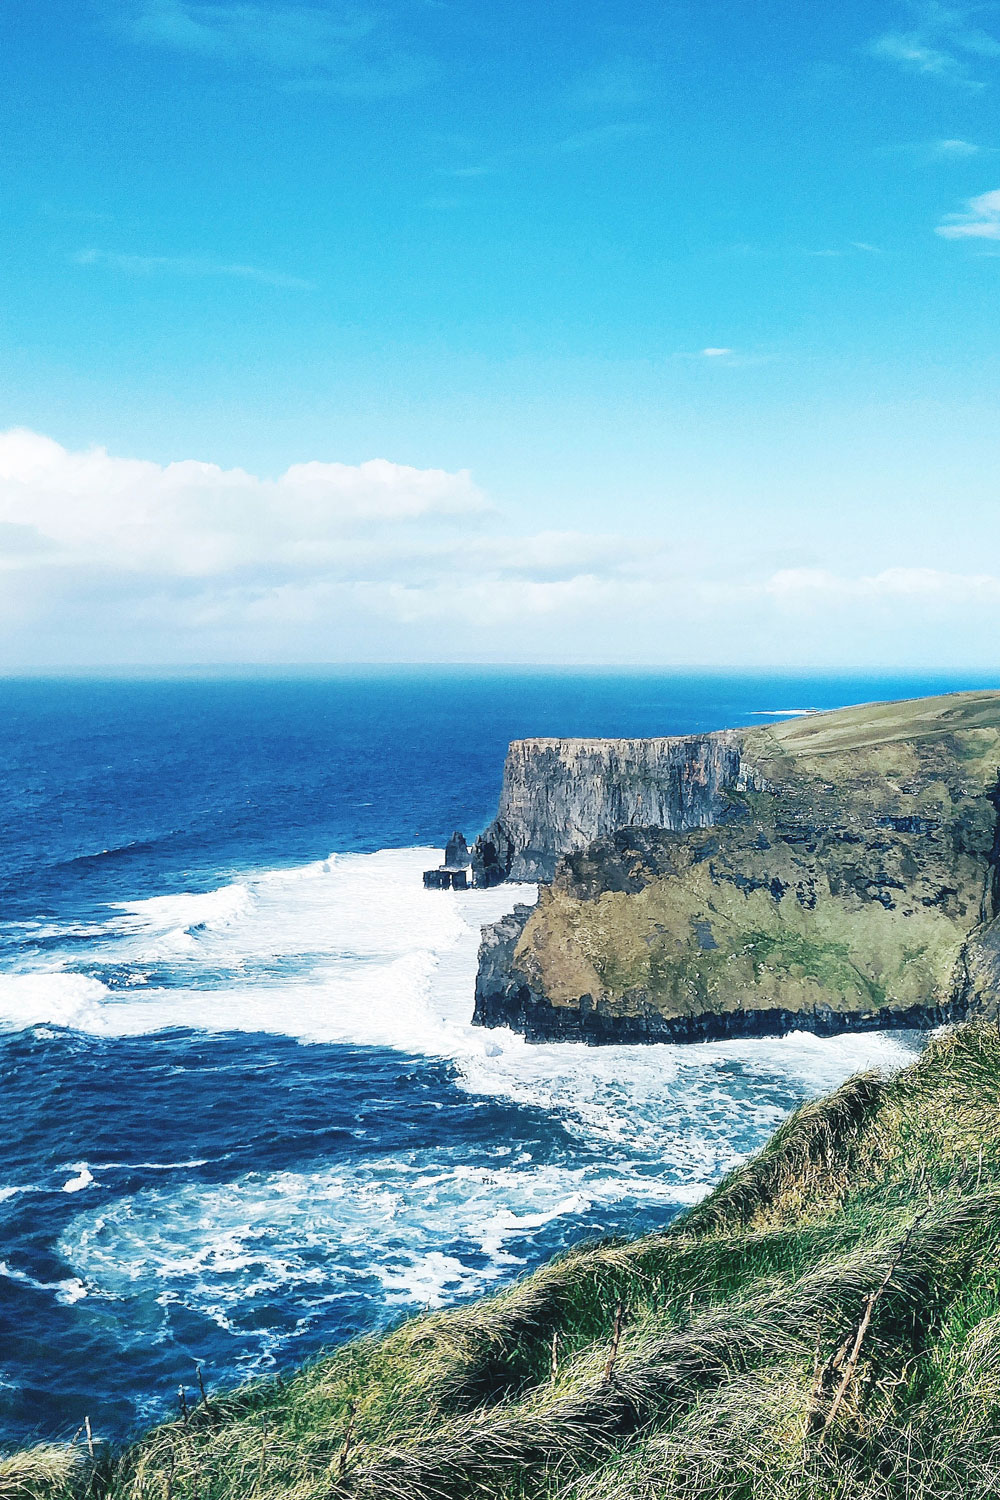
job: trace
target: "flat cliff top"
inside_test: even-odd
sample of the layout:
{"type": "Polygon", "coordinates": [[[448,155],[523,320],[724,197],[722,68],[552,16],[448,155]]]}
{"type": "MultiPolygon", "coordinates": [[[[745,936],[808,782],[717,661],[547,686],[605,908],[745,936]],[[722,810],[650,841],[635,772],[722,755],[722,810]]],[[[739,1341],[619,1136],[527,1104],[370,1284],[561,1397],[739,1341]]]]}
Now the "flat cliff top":
{"type": "Polygon", "coordinates": [[[778,742],[784,754],[807,755],[866,749],[896,741],[935,737],[977,729],[1000,730],[1000,690],[982,690],[906,700],[870,703],[800,717],[768,726],[757,734],[778,742]]]}
{"type": "Polygon", "coordinates": [[[780,722],[737,729],[727,728],[688,735],[669,734],[639,737],[524,737],[511,742],[511,749],[529,753],[549,750],[564,753],[581,753],[613,748],[642,747],[643,752],[675,746],[682,742],[739,737],[759,742],[777,742],[784,754],[805,755],[871,747],[897,740],[907,740],[977,729],[1000,729],[1000,689],[953,693],[906,700],[868,703],[796,716],[780,722]]]}
{"type": "Polygon", "coordinates": [[[740,730],[720,729],[689,735],[678,734],[658,736],[626,737],[525,737],[510,742],[511,748],[522,747],[531,751],[557,750],[584,751],[612,747],[670,747],[686,741],[714,739],[739,734],[740,730]]]}

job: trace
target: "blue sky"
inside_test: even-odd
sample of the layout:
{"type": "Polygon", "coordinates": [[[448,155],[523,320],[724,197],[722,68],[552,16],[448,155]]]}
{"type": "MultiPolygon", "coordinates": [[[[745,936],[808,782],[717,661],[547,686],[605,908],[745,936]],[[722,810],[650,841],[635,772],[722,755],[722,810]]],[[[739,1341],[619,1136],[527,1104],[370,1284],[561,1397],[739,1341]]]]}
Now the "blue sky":
{"type": "Polygon", "coordinates": [[[1000,238],[1000,5],[645,3],[401,0],[385,4],[188,3],[184,0],[19,0],[3,23],[3,292],[0,325],[0,666],[229,661],[485,660],[993,669],[1000,621],[997,527],[1000,238]]]}

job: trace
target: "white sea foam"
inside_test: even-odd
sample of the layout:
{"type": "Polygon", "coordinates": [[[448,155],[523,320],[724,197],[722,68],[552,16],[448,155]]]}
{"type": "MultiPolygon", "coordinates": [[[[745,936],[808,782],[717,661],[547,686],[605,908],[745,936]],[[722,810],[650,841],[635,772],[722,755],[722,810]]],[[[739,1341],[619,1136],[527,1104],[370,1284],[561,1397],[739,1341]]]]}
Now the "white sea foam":
{"type": "Polygon", "coordinates": [[[38,1191],[34,1186],[25,1186],[5,1185],[0,1187],[0,1203],[11,1200],[22,1195],[38,1191]]]}
{"type": "Polygon", "coordinates": [[[79,1192],[94,1184],[94,1176],[86,1162],[78,1162],[71,1168],[76,1174],[62,1185],[63,1193],[74,1194],[79,1192]]]}
{"type": "Polygon", "coordinates": [[[6,974],[0,974],[0,1021],[6,1029],[20,1029],[35,1025],[48,1024],[86,1031],[100,1031],[102,1027],[102,1004],[110,993],[101,981],[82,974],[55,971],[6,974]]]}
{"type": "Polygon", "coordinates": [[[53,1294],[56,1301],[64,1305],[72,1305],[88,1296],[88,1290],[83,1281],[76,1277],[66,1279],[51,1283],[39,1281],[28,1274],[10,1266],[6,1261],[0,1260],[0,1277],[30,1287],[35,1290],[53,1294]]]}
{"type": "Polygon", "coordinates": [[[480,1290],[524,1262],[523,1248],[534,1232],[559,1218],[626,1203],[668,1209],[693,1197],[662,1178],[623,1163],[577,1167],[534,1163],[500,1147],[487,1165],[467,1163],[453,1150],[374,1155],[356,1163],[299,1172],[251,1173],[229,1183],[146,1190],[73,1219],[57,1247],[90,1289],[109,1297],[154,1300],[169,1285],[171,1297],[208,1316],[227,1319],[241,1298],[293,1297],[309,1318],[322,1303],[369,1288],[390,1303],[438,1304],[480,1290]]]}
{"type": "MultiPolygon", "coordinates": [[[[455,1083],[470,1096],[543,1111],[586,1147],[553,1146],[559,1161],[539,1161],[502,1143],[407,1153],[372,1150],[356,1160],[297,1171],[251,1173],[225,1183],[171,1182],[108,1202],[99,1185],[108,1162],[66,1166],[59,1186],[97,1205],[73,1217],[57,1247],[79,1278],[47,1288],[56,1297],[128,1298],[130,1338],[165,1338],[170,1306],[179,1302],[245,1340],[241,1307],[292,1303],[304,1331],[344,1298],[433,1306],[483,1290],[526,1261],[553,1221],[629,1223],[634,1211],[648,1224],[697,1199],[782,1117],[791,1100],[820,1094],[863,1066],[898,1066],[913,1055],[904,1038],[880,1033],[822,1040],[810,1035],[677,1046],[533,1045],[506,1029],[487,1031],[470,1025],[480,925],[535,895],[526,885],[462,893],[426,891],[420,877],[437,852],[412,849],[338,856],[293,870],[263,872],[207,893],[152,898],[111,908],[104,923],[86,930],[88,960],[115,983],[75,972],[80,942],[47,951],[50,970],[0,976],[0,1024],[69,1027],[104,1036],[134,1036],[174,1027],[283,1034],[306,1041],[380,1047],[449,1061],[455,1083]],[[170,984],[143,982],[166,969],[170,984]]],[[[260,1348],[288,1336],[263,1319],[260,1348]]],[[[539,1135],[553,1142],[551,1123],[539,1135]]]]}
{"type": "Polygon", "coordinates": [[[790,1093],[803,1097],[820,1094],[862,1067],[897,1067],[913,1055],[905,1041],[886,1032],[822,1039],[806,1034],[689,1045],[587,1047],[581,1044],[532,1045],[507,1030],[484,1031],[470,1025],[480,925],[535,895],[530,885],[457,893],[424,890],[420,875],[437,851],[406,849],[336,856],[295,869],[265,872],[207,893],[157,897],[116,907],[88,945],[89,956],[141,981],[147,967],[168,962],[175,982],[169,987],[133,982],[111,989],[96,978],[69,971],[70,949],[57,971],[0,975],[0,1021],[14,1027],[50,1023],[103,1035],[137,1035],[174,1027],[280,1033],[308,1041],[377,1046],[452,1060],[459,1083],[470,1093],[555,1111],[573,1133],[654,1154],[678,1180],[707,1181],[739,1159],[748,1125],[762,1132],[779,1121],[790,1093]]]}
{"type": "Polygon", "coordinates": [[[250,889],[242,883],[235,883],[204,893],[183,893],[151,898],[131,903],[113,903],[113,908],[123,913],[123,924],[133,923],[138,932],[152,929],[189,930],[195,927],[221,931],[247,914],[252,904],[250,889]]]}
{"type": "Polygon", "coordinates": [[[206,1166],[212,1158],[192,1158],[174,1162],[160,1162],[148,1161],[128,1162],[118,1161],[104,1162],[94,1166],[94,1172],[102,1172],[122,1169],[128,1171],[144,1170],[159,1171],[175,1171],[206,1166]]]}

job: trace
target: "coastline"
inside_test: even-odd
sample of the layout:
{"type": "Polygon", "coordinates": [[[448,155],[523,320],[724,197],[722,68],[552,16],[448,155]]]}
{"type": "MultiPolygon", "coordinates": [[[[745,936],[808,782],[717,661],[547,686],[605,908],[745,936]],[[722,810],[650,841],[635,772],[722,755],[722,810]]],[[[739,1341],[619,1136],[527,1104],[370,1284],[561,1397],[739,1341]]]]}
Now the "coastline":
{"type": "Polygon", "coordinates": [[[584,995],[575,1006],[558,1006],[535,994],[526,985],[512,986],[506,992],[476,993],[475,1024],[489,1029],[510,1027],[531,1043],[582,1042],[590,1046],[684,1044],[726,1040],[774,1038],[802,1031],[825,1039],[849,1033],[903,1030],[930,1031],[967,1020],[967,1008],[958,1003],[885,1008],[872,1012],[849,1013],[829,1007],[795,1011],[777,1007],[766,1010],[744,1010],[665,1018],[652,1008],[638,1014],[614,1015],[584,995]]]}
{"type": "Polygon", "coordinates": [[[870,704],[796,717],[762,728],[660,740],[528,740],[510,746],[499,812],[483,837],[504,850],[508,870],[530,869],[543,877],[536,908],[520,907],[482,932],[474,1022],[489,1029],[508,1025],[533,1042],[571,1040],[592,1044],[681,1043],[802,1031],[824,1036],[869,1030],[924,1029],[996,1013],[1000,997],[1000,692],[988,691],[870,704]]]}

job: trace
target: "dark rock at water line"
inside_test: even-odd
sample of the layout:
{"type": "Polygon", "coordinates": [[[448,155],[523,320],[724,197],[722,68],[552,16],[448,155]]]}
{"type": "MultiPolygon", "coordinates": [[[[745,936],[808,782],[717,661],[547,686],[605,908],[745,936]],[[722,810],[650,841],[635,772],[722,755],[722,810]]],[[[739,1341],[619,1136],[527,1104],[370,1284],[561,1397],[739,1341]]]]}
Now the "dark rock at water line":
{"type": "Polygon", "coordinates": [[[464,890],[469,887],[472,870],[472,857],[465,838],[461,832],[456,830],[446,844],[444,862],[440,867],[423,872],[423,883],[426,888],[464,890]]]}

